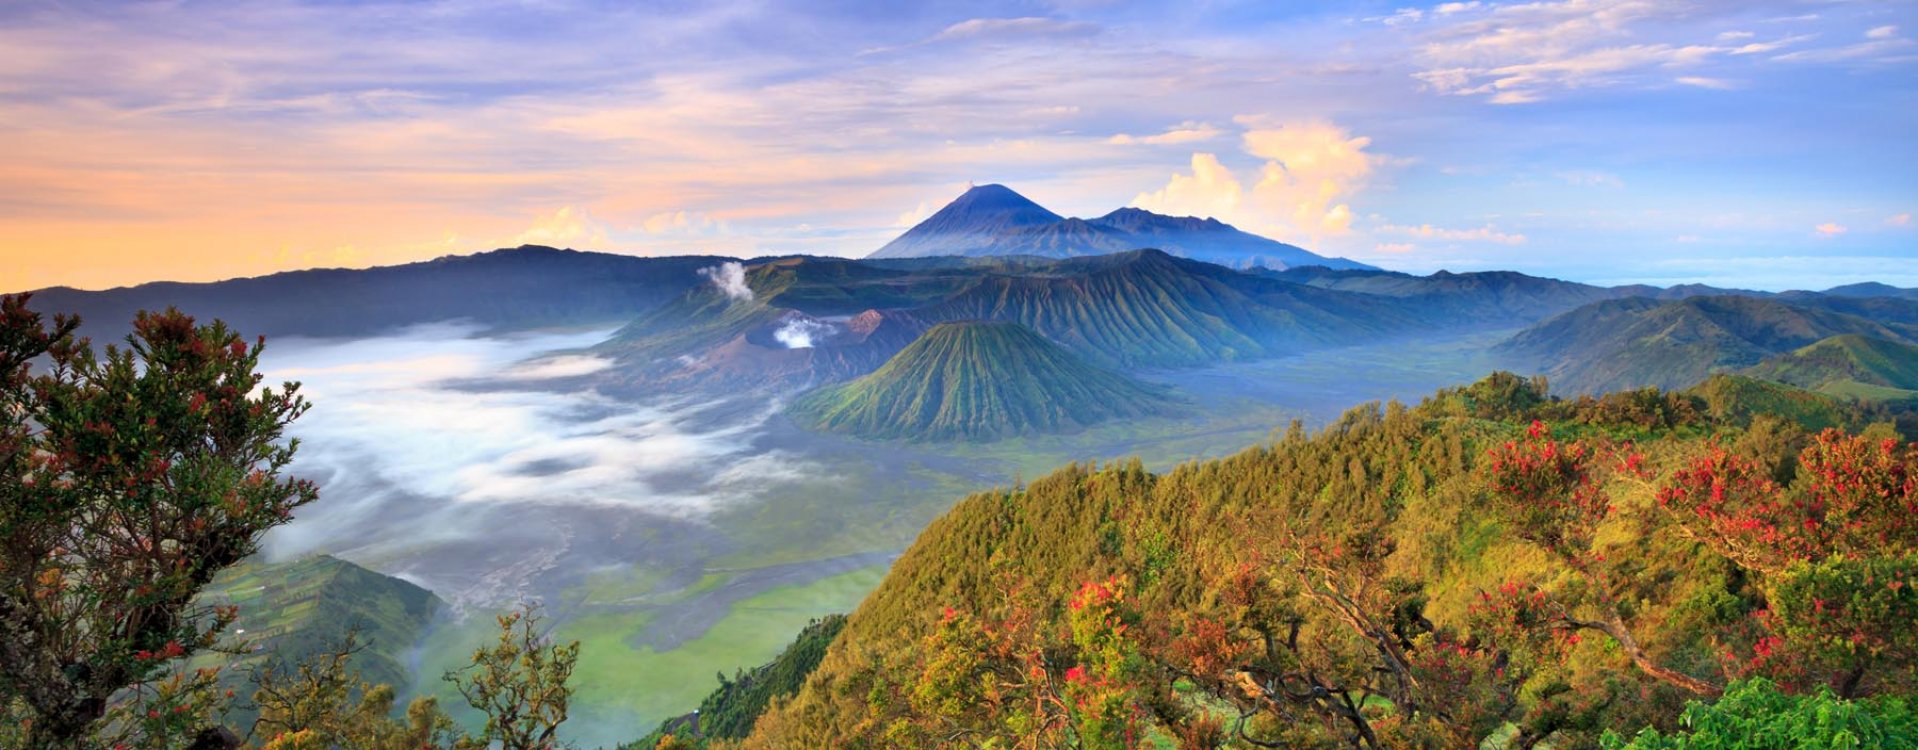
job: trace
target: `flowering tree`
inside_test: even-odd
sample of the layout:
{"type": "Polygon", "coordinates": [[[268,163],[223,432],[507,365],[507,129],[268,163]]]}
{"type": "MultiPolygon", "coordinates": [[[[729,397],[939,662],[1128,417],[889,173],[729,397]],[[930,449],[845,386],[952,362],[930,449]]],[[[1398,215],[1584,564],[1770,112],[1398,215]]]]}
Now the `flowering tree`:
{"type": "Polygon", "coordinates": [[[178,311],[139,315],[126,347],[108,347],[102,355],[72,333],[78,321],[62,318],[49,322],[27,308],[24,294],[0,299],[0,702],[16,702],[28,712],[24,744],[30,748],[71,747],[108,713],[110,697],[129,687],[157,684],[171,664],[209,646],[236,615],[232,608],[196,608],[192,600],[216,573],[254,552],[259,537],[317,495],[312,484],[279,476],[296,449],[282,434],[308,407],[292,383],[279,390],[263,388],[256,370],[262,341],[250,346],[219,322],[203,327],[178,311]],[[37,374],[29,365],[38,358],[45,364],[37,374]]]}
{"type": "MultiPolygon", "coordinates": [[[[1709,637],[1721,645],[1725,680],[1760,674],[1796,690],[1828,683],[1843,697],[1911,683],[1918,652],[1918,590],[1918,448],[1892,440],[1872,440],[1827,429],[1797,455],[1795,481],[1780,483],[1777,468],[1717,444],[1677,468],[1654,494],[1680,533],[1722,556],[1754,582],[1759,600],[1745,620],[1727,625],[1709,637]]],[[[1644,459],[1627,446],[1555,441],[1546,426],[1535,422],[1525,437],[1492,449],[1486,476],[1492,506],[1518,535],[1548,551],[1587,583],[1576,591],[1547,593],[1519,581],[1485,597],[1482,621],[1502,646],[1543,658],[1549,635],[1593,631],[1609,636],[1645,675],[1701,695],[1717,695],[1722,683],[1664,665],[1635,637],[1608,574],[1610,566],[1592,540],[1613,510],[1604,482],[1617,475],[1646,478],[1644,459]]]]}
{"type": "Polygon", "coordinates": [[[1688,535],[1761,578],[1768,607],[1755,611],[1746,654],[1727,648],[1727,671],[1735,675],[1760,674],[1796,690],[1829,683],[1844,698],[1880,689],[1912,686],[1914,661],[1918,656],[1918,555],[1918,446],[1893,439],[1875,440],[1826,429],[1797,455],[1797,479],[1786,487],[1770,479],[1769,468],[1719,447],[1678,470],[1657,497],[1688,535]]]}
{"type": "MultiPolygon", "coordinates": [[[[1646,470],[1643,457],[1630,447],[1583,441],[1559,442],[1543,422],[1533,421],[1522,438],[1491,449],[1485,471],[1491,508],[1520,538],[1538,545],[1586,583],[1582,590],[1563,597],[1551,597],[1534,590],[1525,597],[1533,611],[1520,620],[1542,628],[1596,631],[1611,638],[1640,671],[1655,679],[1700,695],[1715,695],[1720,689],[1717,684],[1660,663],[1633,633],[1614,590],[1606,558],[1595,545],[1598,531],[1615,510],[1604,483],[1613,472],[1641,477],[1646,470]]],[[[1486,597],[1487,605],[1521,601],[1511,596],[1511,589],[1525,587],[1515,582],[1508,585],[1505,598],[1486,597]]]]}

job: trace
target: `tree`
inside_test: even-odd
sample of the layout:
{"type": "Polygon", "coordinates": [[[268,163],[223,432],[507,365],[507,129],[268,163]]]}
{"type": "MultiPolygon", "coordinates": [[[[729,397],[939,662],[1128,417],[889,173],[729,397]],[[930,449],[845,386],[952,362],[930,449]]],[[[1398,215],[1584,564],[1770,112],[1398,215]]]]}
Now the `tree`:
{"type": "Polygon", "coordinates": [[[26,307],[27,295],[0,297],[0,537],[0,703],[23,705],[27,716],[24,744],[29,748],[74,747],[107,713],[116,692],[153,682],[173,664],[209,646],[237,614],[230,608],[197,608],[193,599],[215,574],[254,552],[261,534],[289,520],[292,510],[317,498],[312,483],[279,476],[293,456],[298,442],[282,440],[286,427],[308,409],[292,382],[277,391],[261,387],[258,364],[263,338],[251,346],[220,322],[202,326],[178,311],[138,315],[125,347],[108,346],[102,355],[73,334],[78,321],[61,316],[50,323],[26,307]]]}
{"type": "MultiPolygon", "coordinates": [[[[1636,636],[1626,618],[1626,607],[1617,595],[1607,558],[1596,548],[1597,531],[1614,513],[1613,501],[1605,486],[1610,473],[1620,473],[1635,477],[1644,472],[1643,457],[1628,446],[1614,446],[1601,442],[1557,441],[1548,426],[1536,420],[1527,429],[1525,437],[1491,449],[1485,472],[1491,508],[1512,530],[1515,535],[1544,549],[1585,583],[1583,590],[1565,598],[1547,597],[1533,590],[1535,606],[1543,613],[1532,625],[1564,631],[1592,630],[1611,638],[1642,674],[1698,695],[1716,695],[1721,688],[1712,682],[1661,663],[1636,636]]],[[[1487,596],[1488,604],[1511,601],[1487,596]]]]}
{"type": "Polygon", "coordinates": [[[251,734],[268,750],[293,750],[297,748],[362,748],[366,750],[418,750],[477,747],[477,743],[460,744],[453,725],[432,697],[417,698],[408,706],[403,722],[392,718],[396,692],[388,685],[369,685],[350,666],[350,658],[361,649],[355,632],[349,632],[343,643],[291,665],[270,664],[256,673],[254,699],[260,712],[251,734]]]}
{"type": "Polygon", "coordinates": [[[515,612],[499,616],[500,635],[492,646],[476,649],[469,667],[449,672],[444,676],[471,706],[485,714],[486,722],[480,736],[468,739],[486,747],[495,742],[505,750],[549,750],[555,747],[558,727],[566,720],[572,690],[566,684],[578,659],[579,643],[549,644],[540,627],[541,620],[535,606],[529,605],[515,612]]]}
{"type": "Polygon", "coordinates": [[[1755,750],[1798,750],[1802,748],[1918,750],[1918,714],[1905,699],[1888,697],[1865,701],[1841,701],[1828,690],[1802,695],[1789,695],[1761,677],[1733,684],[1716,703],[1691,702],[1682,714],[1685,731],[1666,734],[1646,728],[1628,742],[1608,731],[1600,744],[1606,750],[1717,750],[1725,747],[1755,750]]]}

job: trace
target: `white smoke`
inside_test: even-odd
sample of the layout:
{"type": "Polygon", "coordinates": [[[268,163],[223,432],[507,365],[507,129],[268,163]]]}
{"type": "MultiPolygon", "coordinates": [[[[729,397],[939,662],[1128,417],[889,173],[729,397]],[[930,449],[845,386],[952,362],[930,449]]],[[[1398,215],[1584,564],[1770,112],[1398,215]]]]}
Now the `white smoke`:
{"type": "Polygon", "coordinates": [[[718,266],[699,269],[697,273],[706,277],[723,293],[730,297],[750,301],[755,295],[746,283],[743,264],[735,261],[728,261],[718,266]]]}
{"type": "Polygon", "coordinates": [[[833,329],[832,325],[815,319],[795,317],[789,320],[773,333],[773,338],[789,349],[813,348],[817,338],[833,329]]]}

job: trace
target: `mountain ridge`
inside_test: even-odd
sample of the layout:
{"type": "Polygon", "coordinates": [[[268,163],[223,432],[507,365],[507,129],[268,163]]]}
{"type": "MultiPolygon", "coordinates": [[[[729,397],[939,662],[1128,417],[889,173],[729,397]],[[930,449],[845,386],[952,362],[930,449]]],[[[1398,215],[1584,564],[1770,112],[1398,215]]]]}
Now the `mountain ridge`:
{"type": "Polygon", "coordinates": [[[1838,335],[1856,334],[1905,343],[1918,342],[1918,326],[1884,319],[1918,317],[1918,302],[1883,299],[1872,306],[1885,314],[1870,318],[1827,307],[1820,299],[1794,300],[1740,296],[1710,296],[1664,302],[1639,296],[1599,301],[1556,316],[1517,333],[1495,348],[1503,354],[1533,361],[1555,385],[1580,394],[1652,386],[1670,389],[1688,387],[1715,373],[1753,366],[1765,358],[1838,335]]]}
{"type": "Polygon", "coordinates": [[[1348,259],[1322,256],[1299,247],[1246,232],[1212,218],[1166,216],[1134,207],[1124,207],[1092,219],[1062,217],[1001,184],[974,185],[953,201],[866,257],[877,259],[949,255],[968,256],[1027,255],[1064,258],[1150,248],[1185,257],[1239,267],[1291,267],[1317,265],[1338,268],[1374,268],[1348,259]]]}

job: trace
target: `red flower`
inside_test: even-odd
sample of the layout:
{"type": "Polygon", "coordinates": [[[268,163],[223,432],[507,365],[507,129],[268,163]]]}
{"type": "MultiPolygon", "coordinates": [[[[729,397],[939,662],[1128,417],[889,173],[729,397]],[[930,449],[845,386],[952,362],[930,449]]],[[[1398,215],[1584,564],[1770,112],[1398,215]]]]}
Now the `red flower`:
{"type": "Polygon", "coordinates": [[[1078,684],[1086,682],[1087,677],[1085,668],[1082,666],[1075,666],[1066,671],[1065,678],[1067,682],[1078,684]]]}

